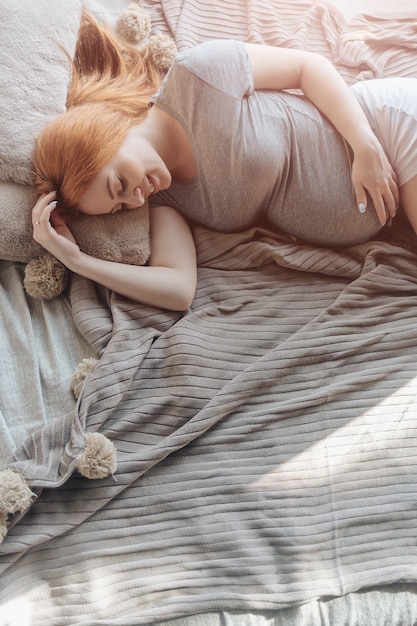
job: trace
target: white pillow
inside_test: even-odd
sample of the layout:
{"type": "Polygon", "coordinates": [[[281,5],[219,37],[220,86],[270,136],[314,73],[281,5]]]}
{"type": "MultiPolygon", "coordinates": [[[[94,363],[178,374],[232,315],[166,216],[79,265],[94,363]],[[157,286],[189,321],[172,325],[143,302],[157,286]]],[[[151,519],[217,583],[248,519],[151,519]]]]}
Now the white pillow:
{"type": "Polygon", "coordinates": [[[31,157],[35,139],[47,122],[65,110],[65,103],[70,74],[70,66],[60,43],[71,55],[74,53],[81,13],[81,0],[0,0],[0,61],[1,73],[0,94],[0,180],[9,180],[20,183],[31,183],[31,157]]]}

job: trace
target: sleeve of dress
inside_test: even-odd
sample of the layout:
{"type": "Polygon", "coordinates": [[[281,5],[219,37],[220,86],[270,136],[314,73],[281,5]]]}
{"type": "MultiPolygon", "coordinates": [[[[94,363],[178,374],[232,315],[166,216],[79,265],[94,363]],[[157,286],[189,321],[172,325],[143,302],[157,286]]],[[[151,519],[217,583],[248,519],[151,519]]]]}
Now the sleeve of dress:
{"type": "Polygon", "coordinates": [[[212,40],[198,45],[188,50],[178,54],[154,99],[155,103],[167,90],[171,91],[176,89],[187,92],[191,85],[199,80],[216,89],[233,97],[240,98],[249,95],[253,92],[253,79],[252,70],[244,42],[232,40],[212,40]]]}

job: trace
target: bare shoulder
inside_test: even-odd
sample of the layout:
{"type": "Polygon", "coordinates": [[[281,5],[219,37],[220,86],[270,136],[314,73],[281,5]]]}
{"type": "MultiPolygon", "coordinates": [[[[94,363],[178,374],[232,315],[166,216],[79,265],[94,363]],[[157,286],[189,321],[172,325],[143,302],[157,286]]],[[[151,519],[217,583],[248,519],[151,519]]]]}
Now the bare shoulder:
{"type": "Polygon", "coordinates": [[[175,223],[179,225],[184,224],[188,229],[188,225],[185,219],[177,210],[170,206],[166,205],[162,205],[158,206],[150,207],[149,212],[151,226],[160,224],[161,226],[175,224],[175,223]]]}

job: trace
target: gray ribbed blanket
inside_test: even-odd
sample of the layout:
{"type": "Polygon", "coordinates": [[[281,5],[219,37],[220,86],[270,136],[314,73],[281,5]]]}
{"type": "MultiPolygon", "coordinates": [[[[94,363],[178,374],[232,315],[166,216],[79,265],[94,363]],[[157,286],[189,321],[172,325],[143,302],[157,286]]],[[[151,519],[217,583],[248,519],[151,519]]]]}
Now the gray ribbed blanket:
{"type": "Polygon", "coordinates": [[[86,385],[76,412],[39,431],[16,452],[16,463],[33,485],[63,486],[44,490],[32,508],[10,531],[0,549],[0,599],[5,600],[15,587],[24,588],[45,624],[138,624],[183,614],[226,608],[270,609],[379,584],[417,580],[416,514],[417,468],[416,384],[417,362],[417,256],[392,242],[372,242],[342,252],[314,249],[260,230],[225,236],[197,228],[196,233],[200,263],[198,292],[191,311],[181,316],[134,304],[76,277],[70,295],[76,324],[101,357],[86,385]],[[72,474],[73,456],[83,445],[84,430],[102,432],[116,443],[119,467],[115,475],[95,482],[72,474]]]}

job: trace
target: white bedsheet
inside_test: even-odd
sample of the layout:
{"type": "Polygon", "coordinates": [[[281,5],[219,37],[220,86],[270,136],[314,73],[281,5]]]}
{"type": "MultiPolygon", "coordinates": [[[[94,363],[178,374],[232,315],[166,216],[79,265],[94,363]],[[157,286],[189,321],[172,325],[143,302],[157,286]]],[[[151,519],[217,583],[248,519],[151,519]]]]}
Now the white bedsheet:
{"type": "Polygon", "coordinates": [[[23,287],[24,266],[6,261],[0,261],[0,331],[1,343],[0,430],[0,464],[5,462],[13,450],[33,432],[62,415],[62,410],[71,411],[76,404],[71,388],[71,377],[79,362],[84,358],[94,355],[89,345],[75,328],[68,302],[64,296],[49,302],[36,300],[28,296],[23,287]]]}

